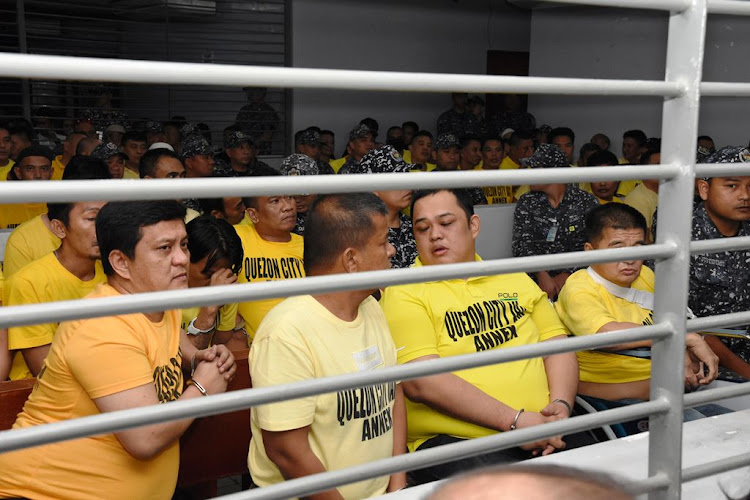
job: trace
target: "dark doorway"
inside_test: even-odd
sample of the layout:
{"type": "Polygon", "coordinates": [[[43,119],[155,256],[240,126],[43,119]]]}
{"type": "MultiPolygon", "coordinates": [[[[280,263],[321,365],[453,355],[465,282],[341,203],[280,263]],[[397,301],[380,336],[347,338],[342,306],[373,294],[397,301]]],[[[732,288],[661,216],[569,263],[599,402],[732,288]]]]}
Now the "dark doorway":
{"type": "MultiPolygon", "coordinates": [[[[517,52],[491,50],[487,52],[487,75],[528,76],[529,72],[529,52],[517,52]]],[[[504,103],[504,94],[486,94],[486,116],[489,117],[506,111],[504,103]]],[[[528,103],[528,94],[519,94],[521,105],[520,111],[526,111],[528,103]]]]}

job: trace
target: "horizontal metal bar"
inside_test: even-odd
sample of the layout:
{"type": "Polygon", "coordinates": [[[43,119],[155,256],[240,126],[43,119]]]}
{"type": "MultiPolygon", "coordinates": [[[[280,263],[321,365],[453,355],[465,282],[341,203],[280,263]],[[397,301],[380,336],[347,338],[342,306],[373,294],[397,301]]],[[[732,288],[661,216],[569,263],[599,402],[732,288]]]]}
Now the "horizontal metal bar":
{"type": "Polygon", "coordinates": [[[744,383],[737,383],[730,386],[721,387],[684,394],[684,406],[691,407],[716,401],[750,394],[750,382],[744,383]]]}
{"type": "Polygon", "coordinates": [[[369,192],[380,190],[419,189],[457,187],[475,187],[487,185],[514,185],[636,179],[649,178],[667,179],[679,175],[680,167],[675,165],[623,166],[587,168],[559,168],[473,171],[431,172],[427,174],[407,173],[366,174],[352,175],[244,177],[184,179],[159,179],[66,181],[63,190],[58,183],[44,181],[0,182],[0,199],[5,203],[46,202],[72,202],[86,200],[146,200],[200,198],[214,198],[218,196],[265,196],[283,194],[369,192]]]}
{"type": "Polygon", "coordinates": [[[750,324],[750,311],[745,311],[691,319],[687,320],[687,331],[699,332],[703,330],[708,330],[718,328],[725,328],[740,325],[750,324]]]}
{"type": "MultiPolygon", "coordinates": [[[[746,83],[722,82],[702,82],[700,85],[700,89],[701,97],[746,97],[750,96],[750,84],[746,83]]],[[[744,4],[745,2],[734,1],[731,3],[744,4]]]]}
{"type": "Polygon", "coordinates": [[[365,464],[308,476],[261,488],[248,490],[219,497],[223,500],[279,500],[305,496],[339,486],[375,477],[385,476],[405,470],[413,470],[467,457],[474,456],[510,447],[551,436],[562,435],[604,425],[640,418],[647,415],[666,411],[670,405],[665,399],[661,399],[580,416],[569,419],[465,441],[379,460],[365,464]]]}
{"type": "Polygon", "coordinates": [[[750,15],[750,5],[747,1],[727,0],[707,0],[707,12],[710,14],[717,14],[734,15],[745,16],[750,15]]]}
{"type": "Polygon", "coordinates": [[[707,240],[701,240],[691,241],[690,246],[690,254],[700,254],[716,252],[733,251],[750,249],[750,236],[744,236],[742,237],[718,238],[707,240]]]}
{"type": "Polygon", "coordinates": [[[744,163],[719,163],[715,164],[696,164],[695,177],[699,179],[702,178],[722,177],[731,176],[749,176],[749,171],[748,166],[744,163]]]}
{"type": "Polygon", "coordinates": [[[23,78],[49,78],[144,83],[158,83],[179,85],[202,84],[233,86],[266,86],[271,87],[430,92],[463,91],[481,93],[519,92],[531,94],[659,96],[678,97],[685,93],[684,85],[674,82],[633,80],[611,80],[428,73],[392,72],[229,65],[54,56],[26,54],[0,53],[0,76],[23,78]]]}
{"type": "Polygon", "coordinates": [[[657,10],[682,12],[688,8],[690,4],[690,0],[592,0],[544,0],[544,3],[552,3],[595,6],[618,8],[641,9],[657,10]]]}
{"type": "Polygon", "coordinates": [[[683,469],[682,478],[682,482],[688,482],[717,474],[726,471],[750,465],[750,453],[743,454],[710,462],[706,464],[702,464],[683,469]]]}
{"type": "Polygon", "coordinates": [[[625,482],[624,485],[629,493],[636,496],[655,491],[667,488],[670,484],[670,480],[666,473],[660,473],[653,476],[643,479],[634,480],[625,482]]]}
{"type": "Polygon", "coordinates": [[[236,411],[260,405],[398,380],[407,380],[442,373],[530,358],[607,346],[625,342],[664,338],[672,334],[672,326],[666,322],[655,325],[593,335],[554,340],[534,344],[407,364],[376,370],[310,380],[264,388],[247,389],[199,398],[102,414],[33,427],[0,432],[0,452],[4,452],[88,436],[104,434],[135,427],[188,418],[199,417],[236,411]]]}
{"type": "Polygon", "coordinates": [[[191,307],[253,301],[299,295],[339,291],[376,289],[401,284],[492,275],[526,271],[534,271],[583,266],[593,263],[652,258],[658,259],[667,258],[675,254],[677,245],[666,244],[524,257],[473,262],[365,272],[353,274],[340,274],[255,283],[225,285],[117,296],[4,307],[0,307],[0,328],[11,326],[57,322],[74,319],[141,312],[149,312],[191,307]]]}

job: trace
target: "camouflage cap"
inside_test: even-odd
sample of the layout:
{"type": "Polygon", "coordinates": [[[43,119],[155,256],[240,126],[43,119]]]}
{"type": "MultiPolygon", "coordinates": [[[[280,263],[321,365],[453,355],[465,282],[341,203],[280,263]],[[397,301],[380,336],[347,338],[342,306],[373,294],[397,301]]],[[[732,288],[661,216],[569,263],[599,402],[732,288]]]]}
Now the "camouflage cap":
{"type": "Polygon", "coordinates": [[[543,142],[531,156],[520,160],[521,167],[532,168],[544,168],[569,167],[569,164],[565,155],[556,145],[544,143],[543,142]]]}
{"type": "Polygon", "coordinates": [[[302,132],[299,137],[298,144],[303,144],[316,145],[320,144],[320,136],[319,132],[313,129],[307,129],[302,132]]]}
{"type": "Polygon", "coordinates": [[[151,120],[145,123],[144,129],[146,132],[155,133],[159,133],[163,132],[163,126],[160,122],[151,120]]]}
{"type": "Polygon", "coordinates": [[[184,158],[191,158],[200,155],[210,155],[212,152],[210,144],[206,141],[204,137],[200,135],[188,135],[182,142],[182,154],[184,158]]]}
{"type": "Polygon", "coordinates": [[[705,163],[707,158],[712,154],[709,149],[703,146],[699,146],[697,147],[696,158],[696,163],[700,164],[705,163]]]}
{"type": "Polygon", "coordinates": [[[111,142],[101,143],[91,152],[90,156],[93,158],[100,159],[105,161],[109,160],[113,156],[119,155],[125,160],[129,159],[127,154],[121,151],[119,147],[115,144],[111,142]]]}
{"type": "Polygon", "coordinates": [[[725,146],[715,152],[706,158],[706,163],[739,163],[750,162],[750,151],[748,148],[740,146],[725,146]]]}
{"type": "Polygon", "coordinates": [[[460,148],[460,143],[457,136],[452,133],[443,133],[438,136],[434,142],[433,146],[435,150],[444,149],[448,149],[454,147],[460,148]]]}
{"type": "Polygon", "coordinates": [[[241,131],[235,131],[224,141],[224,145],[226,149],[232,149],[240,146],[244,142],[248,142],[251,146],[254,145],[253,139],[248,135],[241,131]]]}
{"type": "Polygon", "coordinates": [[[374,136],[374,132],[366,125],[361,123],[354,128],[350,131],[349,136],[349,141],[355,140],[355,139],[363,137],[369,134],[374,136]]]}
{"type": "Polygon", "coordinates": [[[389,145],[385,145],[381,147],[373,150],[364,155],[359,163],[351,167],[348,173],[358,174],[367,173],[401,173],[408,172],[414,167],[406,163],[396,149],[389,145]]]}
{"type": "Polygon", "coordinates": [[[305,175],[319,175],[319,170],[316,161],[304,154],[296,153],[285,158],[280,165],[280,172],[284,175],[294,176],[305,175]]]}
{"type": "Polygon", "coordinates": [[[191,136],[196,135],[201,135],[200,130],[193,124],[187,122],[181,126],[179,130],[180,137],[182,141],[184,141],[191,136]]]}

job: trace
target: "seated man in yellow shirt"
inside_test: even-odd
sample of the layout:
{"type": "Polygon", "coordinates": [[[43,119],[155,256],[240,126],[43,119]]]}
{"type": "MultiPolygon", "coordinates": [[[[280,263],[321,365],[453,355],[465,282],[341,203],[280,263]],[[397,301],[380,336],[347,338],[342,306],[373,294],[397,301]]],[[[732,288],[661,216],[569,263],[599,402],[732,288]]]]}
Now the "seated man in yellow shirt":
{"type": "Polygon", "coordinates": [[[435,168],[434,160],[433,137],[429,131],[421,130],[416,132],[404,153],[403,158],[405,162],[413,165],[413,170],[422,171],[428,171],[435,168]]]}
{"type": "MultiPolygon", "coordinates": [[[[12,170],[16,179],[21,181],[32,180],[50,180],[52,173],[52,154],[48,148],[41,146],[31,146],[19,152],[12,170]]],[[[0,228],[12,229],[46,211],[46,204],[38,202],[6,204],[0,205],[0,228]]]]}
{"type": "MultiPolygon", "coordinates": [[[[305,277],[305,270],[303,264],[303,237],[293,233],[296,223],[296,204],[294,197],[285,195],[245,198],[246,212],[252,224],[241,224],[234,227],[242,242],[244,256],[243,265],[239,277],[239,283],[265,282],[305,277]]],[[[278,298],[258,301],[238,303],[238,311],[244,320],[249,342],[253,339],[261,321],[270,310],[283,299],[278,298]]],[[[281,174],[277,171],[268,167],[254,171],[252,175],[276,176],[281,174]]]]}
{"type": "MultiPolygon", "coordinates": [[[[253,409],[251,416],[252,439],[250,445],[248,465],[255,483],[262,487],[295,478],[356,465],[404,453],[406,429],[403,396],[400,384],[390,382],[260,406],[253,409]],[[367,401],[366,407],[356,402],[367,401]]],[[[271,310],[262,322],[250,351],[249,363],[254,387],[266,387],[323,377],[341,375],[385,368],[396,365],[396,351],[381,309],[369,289],[289,297],[271,310]]],[[[307,223],[305,246],[305,267],[310,276],[318,276],[388,269],[395,249],[388,243],[388,228],[385,205],[373,193],[325,195],[313,203],[307,223]]],[[[405,473],[394,473],[343,486],[313,496],[317,498],[357,500],[381,495],[405,487],[405,473]]]]}
{"type": "MultiPolygon", "coordinates": [[[[77,202],[77,203],[49,204],[48,216],[54,233],[61,241],[60,248],[33,262],[11,276],[5,284],[3,303],[9,306],[78,299],[85,296],[106,279],[99,260],[100,254],[95,231],[95,220],[104,202],[77,202]]],[[[10,376],[12,380],[37,376],[49,351],[58,323],[9,327],[9,350],[18,351],[10,376]]]]}
{"type": "MultiPolygon", "coordinates": [[[[487,170],[499,170],[505,155],[504,146],[501,139],[490,137],[483,140],[481,149],[482,159],[482,169],[487,170]]],[[[496,204],[513,203],[513,186],[484,186],[483,192],[487,200],[487,204],[496,204]]]]}
{"type": "MultiPolygon", "coordinates": [[[[61,323],[33,390],[12,428],[21,429],[121,410],[141,408],[177,400],[183,401],[224,392],[236,369],[231,353],[222,345],[199,352],[179,330],[179,309],[74,320],[61,323]],[[194,367],[191,380],[183,387],[183,370],[190,371],[194,367]]],[[[189,418],[29,448],[0,455],[0,497],[49,498],[64,500],[91,500],[106,497],[137,499],[150,498],[167,499],[173,495],[177,479],[179,460],[179,438],[194,420],[189,418]]],[[[175,201],[113,202],[104,206],[97,217],[96,234],[100,247],[107,281],[90,294],[90,298],[113,298],[140,293],[184,289],[188,286],[188,264],[187,237],[183,220],[186,210],[175,201]]]]}
{"type": "MultiPolygon", "coordinates": [[[[653,324],[654,272],[640,261],[619,262],[596,264],[573,273],[566,282],[555,305],[558,315],[571,333],[576,336],[596,334],[653,324]]],[[[651,362],[650,357],[651,341],[638,341],[577,353],[580,371],[579,394],[590,397],[597,407],[608,407],[649,399],[651,362]]],[[[589,212],[586,222],[587,234],[586,250],[632,247],[646,245],[646,222],[639,212],[625,204],[605,204],[589,212]]],[[[689,332],[685,338],[688,349],[685,358],[686,387],[690,389],[710,383],[718,375],[718,358],[699,335],[689,332]],[[703,366],[709,369],[704,375],[703,366]]],[[[716,408],[699,408],[686,410],[686,419],[717,413],[716,408]]],[[[633,425],[625,425],[626,432],[633,432],[633,425]]]]}
{"type": "MultiPolygon", "coordinates": [[[[386,289],[381,303],[397,349],[399,363],[418,362],[488,350],[527,345],[565,337],[565,330],[544,293],[524,272],[395,286],[386,289]]],[[[573,352],[483,367],[403,382],[407,406],[409,450],[414,451],[570,417],[578,382],[578,368],[573,352]]],[[[475,242],[480,230],[480,219],[473,211],[470,195],[463,190],[417,191],[412,202],[412,216],[419,257],[415,266],[450,264],[480,260],[475,251],[475,242]]],[[[434,466],[412,473],[419,483],[443,478],[458,472],[486,465],[519,461],[540,452],[546,455],[565,446],[563,438],[556,436],[514,448],[434,466]]]]}
{"type": "MultiPolygon", "coordinates": [[[[44,213],[27,221],[14,229],[6,244],[3,268],[6,278],[10,278],[13,274],[32,262],[56,250],[60,245],[60,240],[55,233],[47,213],[44,213]]],[[[102,161],[88,156],[76,155],[71,160],[64,171],[62,180],[93,180],[109,178],[107,167],[102,161]]]]}
{"type": "Polygon", "coordinates": [[[0,122],[0,181],[6,181],[7,177],[15,162],[10,157],[12,145],[11,143],[10,126],[4,122],[0,122]]]}

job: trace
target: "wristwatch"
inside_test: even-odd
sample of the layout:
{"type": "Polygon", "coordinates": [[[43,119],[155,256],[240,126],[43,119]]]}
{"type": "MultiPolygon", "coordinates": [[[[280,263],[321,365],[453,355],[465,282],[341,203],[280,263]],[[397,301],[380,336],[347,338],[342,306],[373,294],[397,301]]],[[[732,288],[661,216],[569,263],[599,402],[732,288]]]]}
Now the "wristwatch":
{"type": "Polygon", "coordinates": [[[211,333],[214,329],[214,327],[204,330],[200,329],[195,326],[195,322],[197,318],[194,318],[188,325],[186,331],[187,335],[191,335],[196,336],[211,333]]]}

